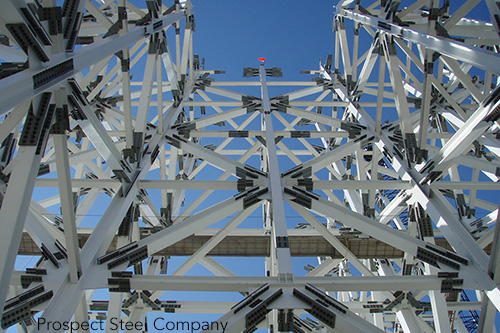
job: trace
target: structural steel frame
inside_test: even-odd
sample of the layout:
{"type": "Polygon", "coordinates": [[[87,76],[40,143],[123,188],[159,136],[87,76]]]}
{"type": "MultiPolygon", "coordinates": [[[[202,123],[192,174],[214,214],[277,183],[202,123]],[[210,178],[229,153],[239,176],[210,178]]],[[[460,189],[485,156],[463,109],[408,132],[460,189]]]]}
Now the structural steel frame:
{"type": "Polygon", "coordinates": [[[61,8],[56,0],[30,1],[4,0],[0,14],[1,48],[0,87],[0,300],[2,331],[17,325],[19,331],[51,331],[37,326],[36,320],[86,322],[97,319],[106,320],[106,332],[111,332],[111,318],[145,322],[149,312],[188,313],[219,313],[229,332],[251,332],[258,329],[286,332],[493,332],[500,305],[499,225],[500,177],[500,55],[500,1],[465,0],[457,9],[448,1],[339,1],[333,13],[334,51],[318,69],[303,72],[314,80],[282,81],[280,68],[250,67],[243,69],[244,81],[215,81],[221,70],[207,70],[192,46],[195,22],[190,0],[182,0],[166,6],[161,0],[145,0],[143,9],[126,0],[66,0],[61,8]],[[239,257],[263,257],[263,268],[253,276],[239,276],[239,257]],[[212,292],[214,301],[168,300],[170,291],[212,292]],[[464,17],[477,6],[487,6],[491,16],[489,23],[464,17]],[[305,266],[307,275],[293,266],[299,257],[318,258],[305,266]],[[37,264],[21,265],[23,255],[39,257],[37,264]],[[196,265],[202,265],[213,275],[190,274],[196,265]],[[477,321],[463,323],[462,312],[472,312],[477,321]],[[224,294],[236,295],[240,302],[228,301],[224,294]],[[174,271],[167,264],[182,261],[174,271]],[[236,258],[221,262],[220,257],[236,258]]]}

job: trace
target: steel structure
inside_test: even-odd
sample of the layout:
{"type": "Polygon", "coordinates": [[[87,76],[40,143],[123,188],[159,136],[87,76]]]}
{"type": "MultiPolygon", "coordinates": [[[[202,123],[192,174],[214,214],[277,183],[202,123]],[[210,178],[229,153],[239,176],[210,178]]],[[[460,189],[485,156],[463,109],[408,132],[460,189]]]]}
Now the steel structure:
{"type": "Polygon", "coordinates": [[[92,1],[88,0],[44,1],[4,0],[0,12],[1,47],[0,86],[0,193],[0,302],[2,330],[17,326],[19,331],[56,331],[37,323],[106,321],[105,332],[112,332],[112,318],[144,323],[149,312],[188,313],[220,313],[226,332],[251,332],[262,327],[272,332],[442,332],[495,331],[495,317],[500,307],[498,239],[498,214],[500,165],[499,2],[468,0],[455,9],[449,0],[389,1],[339,1],[334,10],[335,51],[318,69],[305,72],[314,80],[282,81],[280,68],[266,68],[264,64],[244,69],[241,83],[213,80],[222,71],[206,69],[193,50],[194,18],[189,0],[166,5],[157,0],[146,0],[142,9],[125,0],[92,1]],[[242,261],[236,257],[264,257],[258,276],[238,276],[242,261]],[[172,300],[169,296],[178,291],[212,291],[212,301],[172,300]],[[492,23],[463,18],[475,7],[487,4],[492,23]],[[38,262],[19,270],[20,255],[38,256],[38,262]],[[318,258],[306,265],[307,275],[295,264],[300,257],[318,258]],[[201,263],[212,275],[190,274],[201,263]],[[174,260],[184,260],[174,270],[167,264],[174,260]]]}

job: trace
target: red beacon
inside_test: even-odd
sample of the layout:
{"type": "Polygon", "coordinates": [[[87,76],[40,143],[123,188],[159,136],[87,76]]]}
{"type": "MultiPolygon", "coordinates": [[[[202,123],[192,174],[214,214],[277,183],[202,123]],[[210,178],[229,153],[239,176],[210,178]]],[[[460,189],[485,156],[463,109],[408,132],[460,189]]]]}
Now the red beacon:
{"type": "Polygon", "coordinates": [[[259,57],[258,60],[262,62],[265,62],[266,59],[263,57],[259,57]]]}

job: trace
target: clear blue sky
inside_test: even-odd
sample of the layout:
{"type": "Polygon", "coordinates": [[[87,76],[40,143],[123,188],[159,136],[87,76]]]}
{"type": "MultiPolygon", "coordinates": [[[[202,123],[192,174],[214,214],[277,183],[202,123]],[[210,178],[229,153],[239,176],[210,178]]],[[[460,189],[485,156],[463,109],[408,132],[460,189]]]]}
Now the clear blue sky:
{"type": "Polygon", "coordinates": [[[226,69],[227,75],[221,79],[225,80],[242,79],[242,68],[247,67],[256,67],[258,63],[257,57],[266,57],[266,67],[282,67],[285,80],[310,79],[298,74],[300,70],[317,69],[319,58],[325,59],[327,55],[333,53],[334,42],[332,29],[333,11],[333,1],[322,0],[316,1],[268,1],[264,0],[240,1],[227,0],[207,1],[201,1],[193,0],[196,25],[196,32],[194,36],[194,52],[205,58],[206,69],[226,69]]]}

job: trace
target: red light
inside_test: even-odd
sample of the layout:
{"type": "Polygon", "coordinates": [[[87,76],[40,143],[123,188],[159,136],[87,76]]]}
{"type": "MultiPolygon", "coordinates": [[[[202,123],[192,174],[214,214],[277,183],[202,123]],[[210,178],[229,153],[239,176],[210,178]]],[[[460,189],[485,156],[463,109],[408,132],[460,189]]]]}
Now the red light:
{"type": "Polygon", "coordinates": [[[262,62],[265,62],[266,59],[263,57],[259,57],[258,60],[262,62]]]}

